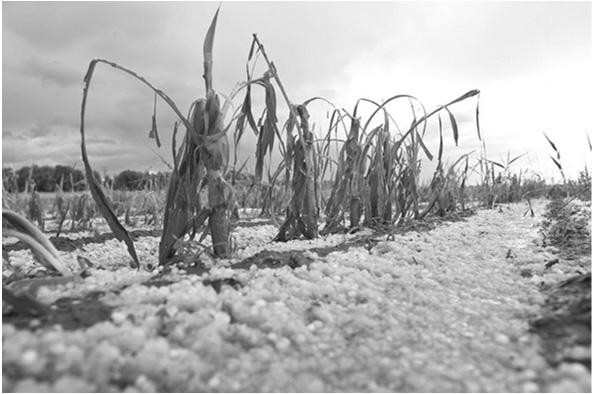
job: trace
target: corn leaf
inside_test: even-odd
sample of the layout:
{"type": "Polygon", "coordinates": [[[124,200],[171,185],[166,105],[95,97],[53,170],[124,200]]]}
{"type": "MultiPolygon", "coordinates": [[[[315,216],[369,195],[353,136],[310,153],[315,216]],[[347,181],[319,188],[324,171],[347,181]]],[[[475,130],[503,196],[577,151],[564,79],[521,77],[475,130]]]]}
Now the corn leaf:
{"type": "Polygon", "coordinates": [[[432,116],[437,113],[444,109],[448,110],[447,106],[451,106],[451,105],[461,101],[479,94],[479,90],[472,90],[455,99],[443,106],[437,108],[428,114],[422,117],[412,124],[407,131],[403,136],[402,139],[406,139],[407,135],[411,133],[415,127],[424,122],[432,116]]]}
{"type": "Polygon", "coordinates": [[[219,6],[213,18],[206,35],[203,46],[204,64],[204,77],[206,89],[206,93],[208,94],[213,90],[212,79],[213,57],[213,47],[215,32],[216,25],[219,11],[219,6]]]}
{"type": "Polygon", "coordinates": [[[479,115],[479,100],[477,101],[476,110],[476,125],[478,137],[479,140],[481,140],[480,124],[479,115]]]}
{"type": "Polygon", "coordinates": [[[557,152],[558,152],[558,150],[556,146],[547,135],[546,133],[543,133],[545,137],[551,146],[554,151],[557,152]]]}
{"type": "Polygon", "coordinates": [[[525,153],[524,153],[520,155],[515,157],[511,160],[509,160],[507,166],[508,166],[515,162],[527,154],[525,153]]]}
{"type": "Polygon", "coordinates": [[[458,146],[458,127],[455,118],[450,110],[446,107],[446,110],[448,113],[451,125],[456,146],[458,146]]]}
{"type": "Polygon", "coordinates": [[[128,251],[133,260],[131,264],[132,268],[139,268],[139,262],[132,239],[127,231],[121,224],[112,210],[109,200],[93,176],[93,172],[88,159],[85,140],[85,117],[86,101],[92,76],[96,62],[92,61],[85,76],[85,84],[83,92],[83,96],[81,110],[81,126],[80,124],[82,160],[84,164],[87,183],[98,208],[101,213],[106,220],[117,239],[125,243],[128,251]]]}
{"type": "Polygon", "coordinates": [[[33,251],[35,255],[41,257],[41,263],[47,267],[56,271],[65,276],[72,275],[70,270],[61,260],[61,258],[56,248],[43,233],[26,219],[13,211],[2,209],[2,218],[16,230],[3,228],[3,236],[13,236],[25,242],[33,251]]]}
{"type": "Polygon", "coordinates": [[[277,103],[276,98],[275,91],[271,83],[271,73],[266,73],[262,81],[265,88],[265,101],[266,105],[265,110],[265,118],[262,125],[261,130],[258,136],[256,151],[256,157],[255,176],[257,181],[261,181],[265,154],[272,152],[275,136],[279,134],[276,123],[277,123],[276,107],[277,103]]]}
{"type": "Polygon", "coordinates": [[[438,115],[439,131],[439,141],[438,160],[438,166],[442,165],[441,164],[443,151],[443,140],[442,123],[440,114],[438,115]]]}
{"type": "Polygon", "coordinates": [[[154,106],[152,118],[152,124],[151,129],[149,133],[149,138],[155,139],[158,148],[162,147],[161,146],[161,143],[158,135],[156,117],[156,108],[157,96],[155,93],[154,98],[154,106]]]}
{"type": "MultiPolygon", "coordinates": [[[[252,112],[251,86],[252,82],[247,84],[246,91],[245,99],[243,105],[241,109],[242,113],[246,116],[248,122],[255,135],[257,135],[258,131],[252,112]]],[[[247,77],[250,78],[248,68],[247,66],[247,77]]],[[[253,83],[257,83],[261,80],[257,80],[253,83]]]]}
{"type": "Polygon", "coordinates": [[[488,159],[485,160],[491,163],[491,164],[499,167],[503,169],[507,169],[505,168],[507,167],[502,164],[498,162],[488,159]]]}
{"type": "Polygon", "coordinates": [[[562,170],[562,166],[561,165],[556,159],[551,156],[550,157],[551,159],[555,164],[558,168],[560,170],[562,170]]]}
{"type": "Polygon", "coordinates": [[[256,41],[254,38],[251,43],[250,50],[249,48],[248,61],[250,61],[251,60],[254,53],[254,52],[256,41]]]}

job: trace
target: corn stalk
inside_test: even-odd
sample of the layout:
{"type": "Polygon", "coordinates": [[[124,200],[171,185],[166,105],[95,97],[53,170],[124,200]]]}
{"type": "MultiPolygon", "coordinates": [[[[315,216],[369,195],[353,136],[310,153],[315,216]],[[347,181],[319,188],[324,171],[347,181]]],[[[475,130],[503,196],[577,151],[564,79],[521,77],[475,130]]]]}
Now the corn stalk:
{"type": "MultiPolygon", "coordinates": [[[[183,115],[174,102],[161,90],[133,71],[113,62],[103,59],[94,59],[90,63],[85,77],[81,113],[81,147],[87,182],[95,202],[116,237],[126,243],[128,251],[132,258],[132,267],[140,267],[132,238],[119,221],[113,211],[112,204],[92,175],[92,171],[86,150],[84,122],[86,102],[92,76],[97,64],[106,64],[133,77],[147,86],[171,108],[187,130],[179,152],[176,151],[175,142],[177,123],[173,135],[173,157],[175,164],[168,189],[159,254],[159,260],[162,265],[175,253],[177,242],[183,238],[192,227],[194,232],[208,217],[214,252],[218,257],[228,254],[228,228],[227,214],[229,187],[223,179],[222,174],[227,162],[226,130],[222,122],[224,113],[220,107],[219,99],[212,86],[212,58],[213,42],[218,12],[217,10],[204,40],[204,75],[206,90],[206,98],[194,102],[187,117],[183,115]],[[199,199],[199,191],[204,182],[204,172],[208,185],[208,198],[209,208],[203,208],[199,199]]],[[[159,142],[156,127],[155,113],[156,109],[155,103],[150,136],[159,142]]]]}
{"type": "MultiPolygon", "coordinates": [[[[263,157],[268,148],[270,152],[273,146],[273,135],[277,134],[279,142],[282,142],[276,127],[271,127],[277,120],[275,116],[276,107],[275,94],[270,82],[271,78],[275,81],[288,107],[290,113],[286,128],[287,145],[281,145],[281,151],[287,172],[292,167],[292,196],[290,204],[286,212],[286,218],[274,240],[279,241],[285,241],[303,236],[309,239],[318,237],[318,213],[317,190],[314,155],[313,136],[308,121],[309,115],[305,105],[293,105],[290,101],[273,62],[269,60],[264,47],[254,34],[249,56],[249,60],[253,55],[255,48],[263,57],[267,64],[268,70],[260,81],[266,88],[266,110],[267,116],[260,131],[257,152],[256,178],[260,180],[263,157]],[[297,137],[291,135],[295,127],[297,131],[297,137]]],[[[289,171],[286,177],[286,183],[289,183],[289,171]]]]}

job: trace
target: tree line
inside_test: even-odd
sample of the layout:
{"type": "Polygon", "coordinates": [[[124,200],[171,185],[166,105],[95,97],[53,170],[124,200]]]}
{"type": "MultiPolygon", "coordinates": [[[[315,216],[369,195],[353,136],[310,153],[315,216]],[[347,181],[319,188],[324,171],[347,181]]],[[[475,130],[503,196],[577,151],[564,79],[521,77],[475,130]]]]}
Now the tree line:
{"type": "MultiPolygon", "coordinates": [[[[41,192],[54,192],[60,189],[65,192],[86,190],[87,188],[84,171],[65,165],[47,166],[40,166],[35,165],[22,167],[17,170],[7,167],[2,169],[3,188],[6,192],[30,192],[34,190],[41,192]]],[[[166,187],[170,173],[164,172],[153,173],[130,170],[124,170],[112,177],[108,175],[101,176],[97,171],[93,171],[94,178],[109,189],[128,191],[139,190],[160,190],[166,187]]]]}

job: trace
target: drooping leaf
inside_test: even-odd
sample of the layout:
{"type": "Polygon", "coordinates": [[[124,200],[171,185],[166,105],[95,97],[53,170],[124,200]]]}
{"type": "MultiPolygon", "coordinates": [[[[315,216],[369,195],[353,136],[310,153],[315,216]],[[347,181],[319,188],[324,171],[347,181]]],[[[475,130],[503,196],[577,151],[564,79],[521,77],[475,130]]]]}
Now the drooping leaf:
{"type": "Polygon", "coordinates": [[[457,123],[454,116],[450,110],[446,107],[446,111],[448,112],[449,117],[453,133],[454,141],[455,141],[455,145],[458,146],[458,128],[457,123]]]}
{"type": "Polygon", "coordinates": [[[442,157],[443,151],[443,137],[442,126],[442,122],[440,114],[438,114],[439,134],[439,142],[438,161],[438,167],[441,166],[442,157]]]}
{"type": "Polygon", "coordinates": [[[254,38],[251,43],[251,44],[248,55],[248,61],[250,61],[251,60],[254,53],[255,46],[256,42],[254,38]]]}
{"type": "Polygon", "coordinates": [[[555,164],[558,168],[558,169],[562,171],[562,167],[560,163],[554,158],[551,155],[550,157],[551,159],[555,164]]]}
{"type": "Polygon", "coordinates": [[[509,160],[507,166],[508,166],[515,162],[527,154],[525,153],[524,153],[520,155],[513,158],[514,159],[509,160]]]}
{"type": "Polygon", "coordinates": [[[277,101],[274,88],[271,82],[271,73],[266,72],[262,80],[265,90],[265,116],[263,120],[257,142],[255,174],[257,181],[260,181],[262,176],[264,159],[265,155],[272,152],[275,138],[279,133],[277,129],[277,101]]]}
{"type": "Polygon", "coordinates": [[[42,232],[25,218],[13,211],[2,209],[2,215],[3,221],[5,221],[15,229],[3,228],[3,236],[13,236],[26,243],[31,248],[35,255],[41,257],[41,263],[47,267],[56,271],[65,276],[72,274],[67,265],[63,263],[59,254],[56,248],[42,232]]]}
{"type": "Polygon", "coordinates": [[[267,117],[274,125],[277,121],[277,101],[274,87],[271,83],[270,74],[266,73],[266,75],[264,79],[265,83],[265,98],[267,113],[267,117]]]}
{"type": "Polygon", "coordinates": [[[403,135],[402,140],[404,140],[413,130],[416,127],[420,124],[423,123],[432,116],[444,109],[448,110],[448,107],[456,103],[479,94],[479,90],[472,90],[457,98],[445,105],[437,108],[428,114],[420,118],[410,126],[406,133],[403,135]]]}
{"type": "Polygon", "coordinates": [[[152,122],[151,129],[149,133],[149,138],[155,139],[156,141],[157,147],[159,148],[161,147],[161,143],[158,135],[156,117],[156,108],[157,96],[155,92],[154,97],[154,106],[152,118],[152,122]]]}
{"type": "Polygon", "coordinates": [[[543,132],[544,135],[547,140],[551,146],[554,151],[557,152],[558,152],[558,150],[556,146],[547,135],[547,134],[543,132]]]}
{"type": "Polygon", "coordinates": [[[479,100],[477,101],[476,110],[476,126],[478,135],[478,139],[481,140],[480,124],[479,107],[479,100]]]}
{"type": "Polygon", "coordinates": [[[502,164],[498,162],[488,159],[485,160],[491,163],[491,164],[501,168],[505,170],[506,168],[507,167],[502,164]]]}
{"type": "Polygon", "coordinates": [[[85,79],[85,83],[81,108],[81,123],[80,127],[81,139],[81,149],[87,183],[98,208],[106,220],[117,239],[121,241],[125,242],[129,253],[133,260],[131,264],[132,268],[139,268],[139,262],[132,239],[127,231],[121,224],[112,210],[109,200],[93,176],[93,172],[88,159],[85,140],[85,117],[86,101],[94,67],[96,61],[92,61],[86,74],[85,79]]]}
{"type": "Polygon", "coordinates": [[[247,121],[255,135],[257,135],[258,131],[252,112],[251,105],[252,107],[251,92],[251,85],[249,84],[246,89],[245,102],[244,100],[242,110],[246,117],[247,121]]]}
{"type": "Polygon", "coordinates": [[[176,138],[178,131],[178,125],[179,125],[178,121],[175,121],[174,124],[172,136],[172,145],[171,145],[173,161],[173,168],[174,170],[178,169],[179,163],[178,152],[177,153],[176,142],[176,138]]]}

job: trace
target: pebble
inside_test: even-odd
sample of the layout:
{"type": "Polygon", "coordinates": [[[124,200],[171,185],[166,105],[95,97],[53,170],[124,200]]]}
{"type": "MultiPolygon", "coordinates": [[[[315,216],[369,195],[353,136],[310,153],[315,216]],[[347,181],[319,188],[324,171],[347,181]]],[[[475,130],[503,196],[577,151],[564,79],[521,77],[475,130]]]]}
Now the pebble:
{"type": "Polygon", "coordinates": [[[148,392],[152,393],[157,392],[157,389],[154,383],[148,378],[144,375],[140,375],[136,378],[135,385],[138,389],[138,391],[143,392],[148,392]]]}
{"type": "Polygon", "coordinates": [[[529,363],[528,362],[524,357],[518,356],[513,356],[511,363],[512,367],[518,370],[522,370],[527,367],[529,363]]]}
{"type": "Polygon", "coordinates": [[[306,341],[306,336],[302,334],[298,334],[294,336],[294,342],[295,342],[300,345],[304,344],[306,341]]]}
{"type": "Polygon", "coordinates": [[[114,311],[111,316],[112,321],[117,325],[121,325],[126,319],[126,314],[120,311],[114,311]]]}
{"type": "Polygon", "coordinates": [[[496,333],[495,336],[495,341],[501,344],[506,344],[510,343],[510,340],[508,336],[504,334],[498,333],[496,333]]]}
{"type": "MultiPolygon", "coordinates": [[[[12,389],[11,391],[14,392],[42,393],[46,393],[52,391],[50,385],[46,383],[42,382],[38,382],[34,379],[30,378],[25,378],[17,383],[12,389]]],[[[3,392],[5,389],[3,386],[3,392]]]]}
{"type": "MultiPolygon", "coordinates": [[[[518,325],[512,319],[516,311],[526,313],[537,293],[515,273],[508,275],[506,266],[492,266],[488,258],[496,257],[490,245],[478,244],[485,258],[471,262],[458,256],[464,252],[456,246],[463,244],[453,231],[437,229],[426,236],[426,245],[421,251],[429,270],[401,264],[415,248],[406,238],[385,248],[384,252],[369,258],[365,250],[355,249],[348,253],[341,252],[327,256],[325,265],[317,256],[309,268],[297,268],[304,275],[292,276],[287,268],[280,272],[288,282],[278,285],[273,270],[257,270],[257,275],[241,270],[245,285],[240,294],[227,292],[217,295],[210,287],[206,292],[198,279],[194,278],[163,288],[128,287],[125,305],[112,313],[110,325],[134,338],[139,345],[124,347],[130,339],[118,334],[120,341],[110,340],[122,354],[106,353],[105,359],[135,363],[139,376],[128,389],[151,393],[171,383],[170,376],[151,381],[149,367],[178,358],[181,369],[189,366],[183,354],[188,353],[216,369],[216,375],[192,367],[203,381],[185,387],[214,391],[229,387],[236,391],[266,387],[262,377],[236,373],[243,364],[251,374],[263,365],[278,364],[286,371],[291,382],[296,379],[303,385],[283,388],[300,388],[306,391],[343,391],[345,385],[333,387],[326,376],[345,361],[359,355],[364,362],[352,365],[350,376],[343,376],[358,391],[371,381],[375,369],[385,367],[394,360],[393,367],[412,377],[405,388],[426,391],[433,389],[430,378],[444,374],[466,384],[467,391],[502,391],[506,389],[527,392],[547,390],[537,384],[537,378],[551,370],[531,353],[538,342],[527,334],[527,323],[520,316],[518,325]],[[127,321],[126,308],[133,307],[130,297],[142,302],[149,295],[157,305],[174,296],[176,301],[167,305],[168,322],[187,335],[178,343],[162,337],[162,349],[156,350],[154,333],[128,330],[127,326],[146,324],[146,320],[127,321]],[[235,307],[252,308],[257,315],[249,329],[255,338],[247,352],[227,341],[230,316],[226,315],[206,330],[214,339],[205,336],[203,321],[210,321],[212,308],[217,312],[222,300],[235,307]],[[307,326],[303,313],[312,295],[325,294],[332,296],[312,323],[307,326]],[[345,322],[351,319],[360,324],[361,331],[348,342],[343,340],[345,322]],[[352,308],[351,299],[375,293],[368,305],[352,308]],[[146,342],[146,365],[136,364],[135,352],[146,342]],[[196,355],[188,345],[195,338],[201,341],[204,354],[196,355]],[[327,359],[327,363],[307,357],[316,349],[327,359]],[[444,361],[435,368],[430,362],[436,354],[444,361]],[[376,277],[366,272],[385,273],[378,283],[376,277]],[[259,340],[272,328],[268,341],[259,340]],[[300,354],[294,344],[306,344],[300,354]],[[369,382],[355,380],[359,377],[370,376],[369,382]],[[442,254],[434,249],[445,242],[442,254]],[[446,336],[456,326],[450,342],[446,336]],[[389,292],[388,297],[381,291],[386,285],[389,292]],[[229,385],[228,376],[239,381],[229,385]],[[437,263],[451,260],[446,267],[437,263]],[[276,316],[275,310],[288,311],[276,316]],[[413,276],[419,271],[424,279],[413,276]],[[382,354],[367,358],[376,351],[382,354]],[[241,361],[239,366],[228,361],[241,361]]],[[[112,362],[78,377],[73,368],[88,363],[94,343],[83,344],[77,355],[71,351],[72,343],[83,343],[89,330],[77,330],[78,340],[69,332],[63,332],[63,340],[67,347],[52,347],[54,354],[66,353],[59,359],[78,360],[52,377],[53,385],[40,383],[26,376],[16,385],[7,379],[12,391],[67,391],[77,387],[77,391],[93,391],[97,388],[82,380],[93,381],[93,374],[109,371],[112,362]]],[[[7,324],[3,334],[4,343],[19,343],[9,362],[27,364],[31,371],[42,371],[47,362],[46,349],[22,340],[24,333],[7,324]]],[[[486,211],[463,223],[465,234],[474,233],[475,220],[489,230],[493,243],[514,242],[505,232],[530,240],[531,236],[524,231],[523,217],[499,225],[487,219],[486,211]]],[[[578,364],[566,364],[550,376],[552,391],[586,391],[590,371],[578,364]]],[[[130,283],[139,283],[144,278],[118,269],[117,273],[98,273],[84,282],[87,289],[93,281],[105,287],[125,282],[117,276],[122,272],[130,283]]],[[[393,382],[376,381],[373,387],[377,390],[394,387],[393,382]]],[[[582,356],[587,349],[573,348],[570,353],[582,356]]],[[[304,242],[296,241],[278,247],[304,246],[304,242]]],[[[307,243],[307,247],[325,242],[320,240],[307,243]]],[[[528,267],[538,277],[537,267],[528,267]]],[[[531,253],[532,249],[517,252],[531,253]]]]}
{"type": "Polygon", "coordinates": [[[540,387],[537,383],[531,381],[524,383],[522,386],[522,391],[527,393],[531,393],[540,392],[540,387]]]}
{"type": "Polygon", "coordinates": [[[590,372],[584,365],[577,363],[562,363],[558,369],[559,373],[576,378],[581,377],[590,377],[590,372]]]}
{"type": "Polygon", "coordinates": [[[521,374],[522,379],[529,380],[533,380],[537,378],[537,374],[534,370],[530,369],[525,369],[521,374]]]}
{"type": "Polygon", "coordinates": [[[215,375],[208,381],[208,385],[213,388],[215,388],[219,386],[221,382],[219,377],[218,375],[215,375]]]}
{"type": "Polygon", "coordinates": [[[94,391],[94,388],[90,386],[87,382],[77,377],[69,375],[64,375],[57,380],[53,385],[53,392],[64,392],[70,393],[85,392],[89,392],[94,391]]]}
{"type": "Polygon", "coordinates": [[[571,348],[566,351],[565,357],[568,358],[575,360],[583,360],[587,359],[589,360],[591,355],[590,348],[585,346],[576,346],[571,348]]]}
{"type": "Polygon", "coordinates": [[[23,369],[27,374],[36,375],[42,372],[45,366],[45,362],[39,355],[36,350],[29,349],[22,354],[20,361],[21,361],[21,365],[23,369]]]}
{"type": "Polygon", "coordinates": [[[578,383],[577,381],[571,380],[560,380],[562,381],[555,382],[549,385],[545,391],[553,392],[558,393],[569,393],[586,392],[590,392],[590,387],[589,383],[587,389],[582,387],[583,385],[578,383]]]}
{"type": "Polygon", "coordinates": [[[290,340],[284,337],[285,338],[280,338],[276,343],[275,345],[277,350],[282,351],[284,351],[290,348],[291,343],[290,340]]]}

